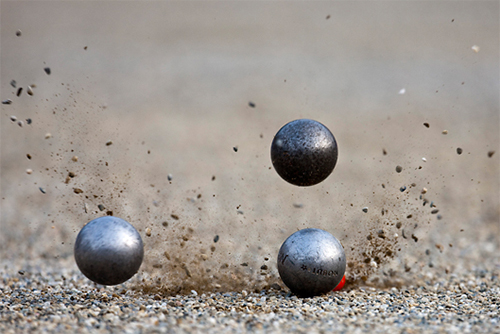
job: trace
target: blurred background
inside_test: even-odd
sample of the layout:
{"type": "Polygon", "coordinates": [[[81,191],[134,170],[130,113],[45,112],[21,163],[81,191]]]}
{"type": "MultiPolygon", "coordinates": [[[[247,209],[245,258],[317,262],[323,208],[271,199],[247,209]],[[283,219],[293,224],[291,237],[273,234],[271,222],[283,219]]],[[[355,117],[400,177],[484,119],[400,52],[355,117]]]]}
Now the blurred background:
{"type": "Polygon", "coordinates": [[[140,231],[146,246],[145,262],[132,282],[135,287],[171,293],[187,292],[193,288],[210,291],[265,288],[279,282],[275,261],[281,243],[294,231],[308,227],[322,228],[334,234],[343,244],[349,261],[348,281],[376,285],[400,284],[423,272],[431,279],[434,271],[458,272],[484,266],[499,266],[499,62],[499,2],[170,2],[1,2],[0,90],[2,102],[10,98],[12,104],[2,104],[1,127],[1,201],[0,270],[75,270],[72,245],[81,227],[94,218],[110,214],[126,219],[140,231]],[[285,123],[298,118],[312,118],[329,127],[339,144],[339,160],[332,175],[318,186],[301,188],[285,183],[272,168],[269,149],[274,135],[285,123]],[[34,95],[27,95],[29,84],[34,95]]]}

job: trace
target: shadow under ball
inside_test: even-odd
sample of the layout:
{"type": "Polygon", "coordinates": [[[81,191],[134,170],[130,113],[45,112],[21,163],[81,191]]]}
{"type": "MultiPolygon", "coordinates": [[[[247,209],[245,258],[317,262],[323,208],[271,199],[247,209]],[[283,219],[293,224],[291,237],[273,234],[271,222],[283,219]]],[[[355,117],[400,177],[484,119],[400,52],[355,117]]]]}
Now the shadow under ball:
{"type": "Polygon", "coordinates": [[[300,297],[308,297],[317,296],[332,291],[340,282],[345,274],[346,266],[346,259],[344,249],[338,240],[332,235],[324,230],[312,228],[308,228],[296,232],[287,238],[280,248],[278,256],[278,271],[282,280],[289,289],[295,294],[300,297]]]}
{"type": "Polygon", "coordinates": [[[74,250],[74,254],[77,265],[83,274],[89,279],[99,284],[106,285],[116,285],[124,282],[131,278],[139,269],[143,260],[144,251],[142,238],[135,228],[131,224],[124,220],[113,216],[105,216],[93,220],[86,224],[79,233],[76,240],[74,250]]]}
{"type": "Polygon", "coordinates": [[[274,167],[278,174],[286,181],[294,185],[301,186],[310,186],[318,184],[327,178],[333,170],[336,164],[338,156],[338,150],[336,141],[333,135],[327,127],[316,121],[308,119],[299,119],[288,123],[281,128],[274,137],[271,147],[271,160],[274,167]]]}

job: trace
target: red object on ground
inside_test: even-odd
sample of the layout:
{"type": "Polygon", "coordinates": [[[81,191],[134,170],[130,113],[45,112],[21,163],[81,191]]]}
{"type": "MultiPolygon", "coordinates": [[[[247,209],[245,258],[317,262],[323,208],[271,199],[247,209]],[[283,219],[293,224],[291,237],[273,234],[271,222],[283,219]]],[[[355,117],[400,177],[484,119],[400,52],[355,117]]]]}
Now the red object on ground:
{"type": "Polygon", "coordinates": [[[346,281],[345,276],[345,274],[342,279],[339,283],[333,290],[334,291],[340,291],[344,286],[346,281]]]}

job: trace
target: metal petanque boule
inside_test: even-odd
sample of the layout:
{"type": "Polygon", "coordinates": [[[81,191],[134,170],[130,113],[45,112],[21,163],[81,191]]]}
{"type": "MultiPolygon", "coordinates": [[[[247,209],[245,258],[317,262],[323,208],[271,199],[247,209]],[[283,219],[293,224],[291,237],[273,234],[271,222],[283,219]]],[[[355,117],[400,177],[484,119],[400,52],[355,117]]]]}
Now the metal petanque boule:
{"type": "Polygon", "coordinates": [[[142,238],[135,228],[125,220],[111,216],[105,216],[93,220],[86,224],[79,233],[76,240],[74,250],[74,256],[78,267],[85,276],[96,283],[104,285],[116,285],[124,282],[131,278],[139,269],[142,263],[144,252],[142,238]]]}
{"type": "Polygon", "coordinates": [[[279,250],[278,259],[278,271],[282,280],[285,284],[292,292],[300,297],[310,297],[320,295],[332,291],[340,282],[344,275],[346,267],[346,259],[344,249],[338,240],[332,235],[324,230],[312,228],[308,228],[296,232],[286,239],[279,250]]]}
{"type": "Polygon", "coordinates": [[[338,149],[336,141],[333,135],[327,127],[316,121],[308,119],[300,119],[288,123],[281,128],[274,137],[271,147],[271,158],[273,166],[279,175],[286,181],[294,185],[301,186],[311,186],[319,183],[326,179],[332,172],[336,164],[338,156],[338,149]]]}

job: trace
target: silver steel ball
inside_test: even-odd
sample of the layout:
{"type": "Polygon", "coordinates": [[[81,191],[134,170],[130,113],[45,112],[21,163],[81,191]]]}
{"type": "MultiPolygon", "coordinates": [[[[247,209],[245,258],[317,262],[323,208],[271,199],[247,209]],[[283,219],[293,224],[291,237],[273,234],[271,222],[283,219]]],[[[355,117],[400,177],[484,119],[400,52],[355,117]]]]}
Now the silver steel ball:
{"type": "Polygon", "coordinates": [[[272,163],[276,171],[285,181],[298,186],[311,186],[319,183],[326,179],[332,172],[336,164],[338,156],[338,149],[336,141],[333,135],[327,127],[316,121],[308,119],[300,119],[288,123],[281,128],[274,137],[271,147],[271,157],[272,163]]]}
{"type": "Polygon", "coordinates": [[[114,285],[122,283],[131,278],[139,269],[143,260],[144,250],[142,238],[135,228],[131,224],[124,220],[113,216],[106,216],[92,220],[82,228],[77,237],[74,249],[74,254],[77,265],[83,274],[91,280],[99,284],[106,285],[114,285]]]}
{"type": "Polygon", "coordinates": [[[346,266],[346,259],[344,249],[338,240],[332,235],[324,230],[312,228],[308,228],[296,232],[287,238],[280,248],[278,256],[278,271],[282,280],[285,284],[292,292],[300,297],[310,297],[320,295],[332,291],[340,282],[345,272],[346,266]]]}

